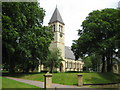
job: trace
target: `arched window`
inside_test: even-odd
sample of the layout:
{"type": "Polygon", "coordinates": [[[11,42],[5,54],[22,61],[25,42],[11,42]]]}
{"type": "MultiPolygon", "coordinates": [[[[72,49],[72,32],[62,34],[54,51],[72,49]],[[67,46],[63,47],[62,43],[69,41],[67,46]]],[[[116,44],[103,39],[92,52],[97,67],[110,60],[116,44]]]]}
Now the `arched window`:
{"type": "Polygon", "coordinates": [[[55,25],[52,25],[52,29],[54,33],[55,31],[55,25]]]}
{"type": "Polygon", "coordinates": [[[75,68],[75,63],[73,63],[73,68],[75,68]]]}
{"type": "Polygon", "coordinates": [[[80,72],[81,70],[81,63],[80,65],[80,72]]]}
{"type": "Polygon", "coordinates": [[[63,27],[61,25],[61,34],[63,31],[63,27]]]}
{"type": "Polygon", "coordinates": [[[69,63],[65,62],[66,64],[66,68],[68,68],[68,64],[69,63]]]}
{"type": "Polygon", "coordinates": [[[59,27],[59,32],[62,33],[63,28],[60,24],[59,27]]]}
{"type": "Polygon", "coordinates": [[[75,68],[77,68],[77,63],[75,61],[75,68]]]}
{"type": "Polygon", "coordinates": [[[73,68],[72,61],[71,63],[71,68],[73,68]]]}
{"type": "Polygon", "coordinates": [[[77,63],[77,68],[79,68],[79,63],[77,63]]]}
{"type": "Polygon", "coordinates": [[[61,32],[61,26],[59,24],[59,32],[61,32]]]}
{"type": "Polygon", "coordinates": [[[71,68],[71,64],[72,63],[68,62],[68,68],[71,68]]]}

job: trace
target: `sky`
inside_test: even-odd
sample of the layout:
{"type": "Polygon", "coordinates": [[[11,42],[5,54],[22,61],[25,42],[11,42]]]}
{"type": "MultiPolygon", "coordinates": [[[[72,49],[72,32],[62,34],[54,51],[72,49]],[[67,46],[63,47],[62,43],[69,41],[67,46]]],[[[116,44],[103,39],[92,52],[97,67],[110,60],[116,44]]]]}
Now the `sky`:
{"type": "Polygon", "coordinates": [[[41,7],[47,12],[45,12],[46,16],[45,14],[43,25],[47,26],[49,22],[56,7],[57,4],[57,7],[60,13],[64,23],[65,23],[65,46],[69,46],[70,48],[71,44],[72,46],[73,40],[77,40],[79,38],[77,29],[82,29],[81,24],[82,26],[82,23],[88,15],[88,14],[94,10],[100,10],[106,8],[116,8],[118,7],[118,3],[120,0],[41,0],[37,1],[39,2],[41,7]]]}

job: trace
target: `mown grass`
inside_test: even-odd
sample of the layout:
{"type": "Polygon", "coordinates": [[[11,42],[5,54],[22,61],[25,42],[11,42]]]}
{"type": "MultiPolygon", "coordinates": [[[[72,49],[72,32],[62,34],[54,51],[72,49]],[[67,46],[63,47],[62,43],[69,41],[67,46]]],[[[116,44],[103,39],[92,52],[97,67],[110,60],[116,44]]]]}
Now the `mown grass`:
{"type": "Polygon", "coordinates": [[[120,82],[120,74],[110,73],[85,73],[81,74],[84,76],[84,83],[87,83],[85,84],[89,83],[93,84],[92,83],[94,84],[101,83],[115,83],[120,82]]]}
{"type": "Polygon", "coordinates": [[[24,88],[22,89],[27,88],[39,88],[39,87],[31,85],[24,83],[13,80],[7,78],[1,77],[0,78],[2,78],[2,88],[24,88]]]}
{"type": "MultiPolygon", "coordinates": [[[[53,73],[52,80],[53,83],[57,83],[67,85],[77,85],[77,76],[78,74],[82,74],[83,76],[83,80],[84,84],[91,84],[106,83],[113,83],[120,82],[120,76],[119,74],[109,73],[53,73]]],[[[38,74],[20,74],[12,76],[15,77],[25,79],[40,81],[44,81],[44,76],[42,76],[46,73],[40,73],[38,74]]]]}

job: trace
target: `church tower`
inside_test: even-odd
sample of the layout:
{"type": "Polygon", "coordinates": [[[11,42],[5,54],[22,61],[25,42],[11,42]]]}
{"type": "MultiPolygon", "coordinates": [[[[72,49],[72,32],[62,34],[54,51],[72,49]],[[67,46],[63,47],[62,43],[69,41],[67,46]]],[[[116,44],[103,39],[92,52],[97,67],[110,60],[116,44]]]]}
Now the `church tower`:
{"type": "Polygon", "coordinates": [[[64,35],[65,37],[64,30],[64,25],[65,25],[63,21],[59,12],[58,8],[56,6],[56,8],[48,24],[50,24],[48,25],[52,27],[52,30],[54,34],[54,39],[51,44],[50,47],[50,49],[58,48],[60,50],[62,58],[64,59],[65,55],[65,51],[64,40],[64,35]]]}

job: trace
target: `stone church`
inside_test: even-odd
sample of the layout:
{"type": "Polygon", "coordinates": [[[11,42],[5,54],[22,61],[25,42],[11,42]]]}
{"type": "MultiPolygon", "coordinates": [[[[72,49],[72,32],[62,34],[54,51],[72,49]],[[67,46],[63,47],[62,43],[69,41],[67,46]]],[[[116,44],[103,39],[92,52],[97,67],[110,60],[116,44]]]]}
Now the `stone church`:
{"type": "MultiPolygon", "coordinates": [[[[72,52],[70,47],[66,46],[65,45],[65,28],[64,30],[65,25],[59,12],[58,8],[56,6],[56,8],[48,24],[50,25],[48,26],[51,26],[54,33],[54,42],[53,40],[50,46],[50,49],[59,48],[59,49],[61,53],[61,55],[64,60],[64,61],[61,62],[60,68],[57,68],[57,71],[63,72],[70,71],[82,71],[83,69],[83,64],[84,64],[81,59],[77,60],[75,60],[75,57],[73,52],[72,52]]],[[[44,66],[42,65],[40,65],[39,68],[39,72],[43,70],[44,70],[44,66]]]]}

